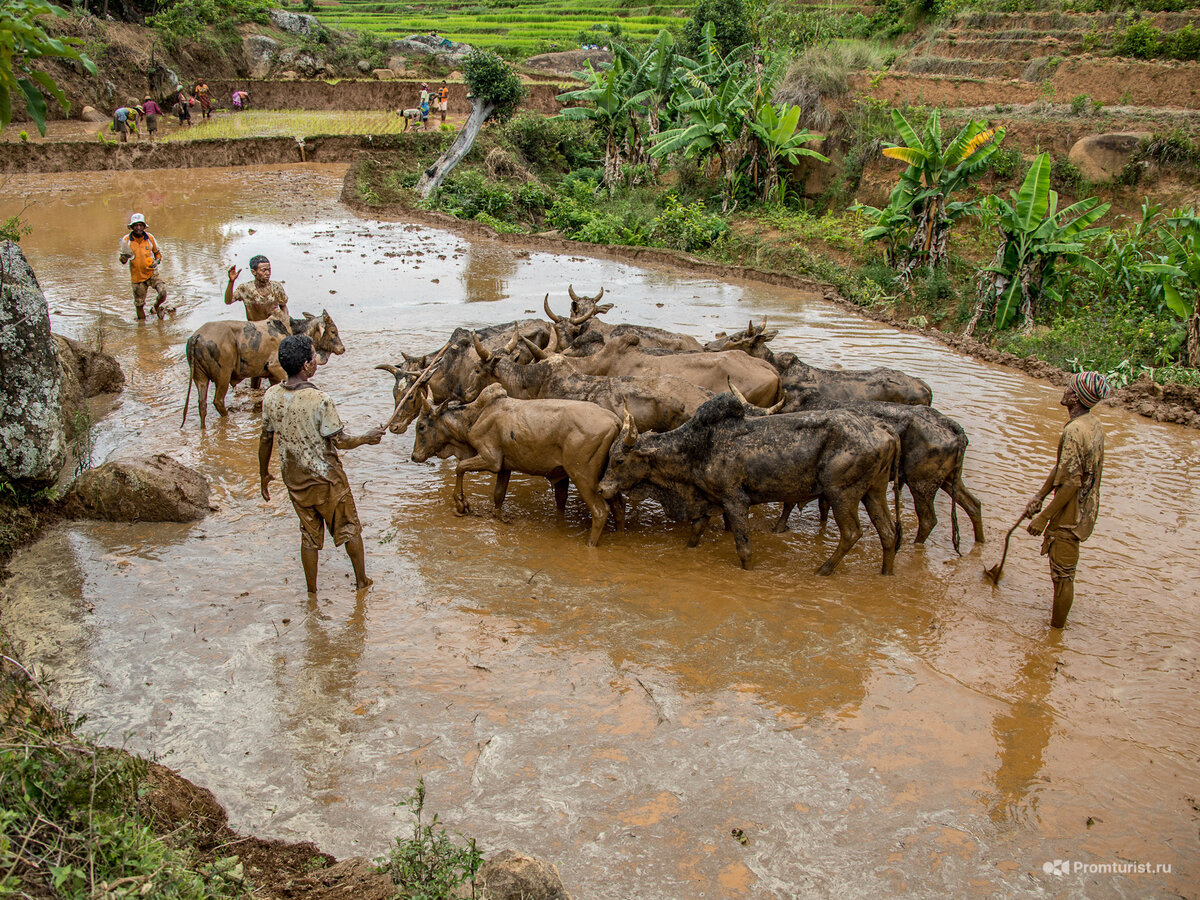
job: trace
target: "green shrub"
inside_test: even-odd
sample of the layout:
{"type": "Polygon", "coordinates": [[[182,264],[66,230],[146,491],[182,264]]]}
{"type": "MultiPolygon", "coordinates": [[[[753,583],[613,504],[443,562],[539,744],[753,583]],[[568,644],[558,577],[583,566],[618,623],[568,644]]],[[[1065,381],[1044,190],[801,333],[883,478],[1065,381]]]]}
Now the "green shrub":
{"type": "Polygon", "coordinates": [[[530,164],[543,171],[554,170],[561,171],[594,163],[601,156],[600,135],[589,122],[576,122],[556,117],[548,117],[534,112],[526,112],[511,119],[504,127],[504,136],[525,158],[530,164]]]}
{"type": "Polygon", "coordinates": [[[447,211],[460,218],[477,218],[481,212],[501,220],[511,220],[513,194],[502,185],[488,180],[482,173],[474,170],[458,171],[446,180],[439,190],[436,202],[437,208],[447,211]]]}
{"type": "Polygon", "coordinates": [[[702,30],[707,22],[712,22],[715,28],[715,42],[721,55],[725,55],[735,48],[753,41],[754,37],[750,24],[752,17],[743,0],[699,0],[693,8],[692,14],[683,27],[680,49],[687,56],[696,57],[699,51],[702,30]]]}
{"type": "Polygon", "coordinates": [[[728,231],[728,225],[722,217],[708,212],[704,204],[698,200],[686,205],[680,202],[674,193],[668,193],[665,198],[663,213],[654,219],[650,229],[650,237],[654,244],[690,252],[707,249],[728,231]]]}
{"type": "Polygon", "coordinates": [[[544,186],[536,182],[528,182],[520,186],[517,191],[516,200],[524,210],[530,213],[540,213],[551,205],[553,198],[544,186]]]}
{"type": "Polygon", "coordinates": [[[502,123],[511,118],[518,104],[527,92],[519,77],[507,62],[496,53],[476,48],[464,60],[462,69],[466,83],[472,95],[495,104],[495,109],[489,119],[502,123]]]}
{"type": "Polygon", "coordinates": [[[464,846],[453,839],[440,824],[436,813],[427,824],[423,819],[426,791],[423,778],[418,781],[416,792],[404,803],[413,817],[413,832],[410,838],[396,838],[396,845],[380,867],[401,890],[400,896],[414,900],[452,900],[463,895],[460,886],[471,883],[484,860],[473,839],[468,840],[464,846]]]}
{"type": "Polygon", "coordinates": [[[987,163],[987,168],[996,179],[1003,181],[1008,181],[1012,179],[1019,173],[1023,174],[1024,162],[1022,155],[1017,148],[1001,146],[992,154],[987,163]]]}

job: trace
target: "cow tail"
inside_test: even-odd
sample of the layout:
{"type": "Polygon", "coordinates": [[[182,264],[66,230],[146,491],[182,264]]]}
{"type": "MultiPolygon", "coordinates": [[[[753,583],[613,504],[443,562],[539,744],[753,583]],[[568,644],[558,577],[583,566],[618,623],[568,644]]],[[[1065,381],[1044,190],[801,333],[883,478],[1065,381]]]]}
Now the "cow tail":
{"type": "Polygon", "coordinates": [[[185,345],[185,354],[188,364],[189,378],[187,391],[181,424],[181,430],[185,425],[190,403],[190,396],[194,380],[195,364],[192,340],[190,338],[185,345]]]}
{"type": "Polygon", "coordinates": [[[958,486],[960,482],[965,459],[965,453],[968,442],[965,433],[961,433],[959,437],[957,463],[954,470],[951,492],[952,506],[951,516],[952,520],[952,544],[957,554],[961,557],[960,540],[960,533],[957,515],[958,501],[958,486]]]}
{"type": "Polygon", "coordinates": [[[894,451],[891,469],[891,475],[893,487],[896,543],[898,547],[901,542],[902,532],[900,503],[901,481],[900,464],[901,450],[898,444],[894,451]]]}

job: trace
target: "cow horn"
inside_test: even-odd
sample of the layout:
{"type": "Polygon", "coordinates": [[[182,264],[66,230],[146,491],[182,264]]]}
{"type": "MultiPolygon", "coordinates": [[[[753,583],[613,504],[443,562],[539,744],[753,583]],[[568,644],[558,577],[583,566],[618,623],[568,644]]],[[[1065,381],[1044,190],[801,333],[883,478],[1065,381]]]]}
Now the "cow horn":
{"type": "Polygon", "coordinates": [[[787,400],[786,392],[781,391],[780,398],[777,402],[770,407],[766,408],[765,409],[767,415],[773,414],[779,411],[783,407],[787,400]]]}
{"type": "Polygon", "coordinates": [[[521,338],[519,326],[515,325],[512,337],[504,347],[502,351],[506,354],[512,354],[519,347],[521,338]]]}
{"type": "Polygon", "coordinates": [[[748,327],[745,333],[747,337],[753,337],[757,332],[754,326],[752,318],[749,322],[748,327]]]}
{"type": "Polygon", "coordinates": [[[540,348],[526,337],[522,336],[521,339],[529,351],[533,356],[535,360],[543,361],[547,358],[548,353],[540,348]]]}
{"type": "Polygon", "coordinates": [[[573,303],[577,303],[581,300],[576,294],[573,289],[573,283],[568,288],[568,292],[571,299],[573,303]]]}
{"type": "Polygon", "coordinates": [[[389,364],[380,364],[375,366],[376,369],[388,372],[398,379],[404,375],[404,371],[395,365],[389,364]]]}
{"type": "Polygon", "coordinates": [[[432,413],[433,409],[433,400],[431,392],[428,388],[424,391],[419,393],[421,413],[427,415],[432,413]]]}
{"type": "Polygon", "coordinates": [[[560,323],[564,321],[563,317],[556,314],[550,309],[548,301],[548,292],[544,299],[544,310],[552,322],[556,323],[560,323]]]}
{"type": "Polygon", "coordinates": [[[572,315],[569,320],[571,325],[578,326],[583,324],[597,314],[597,309],[593,307],[592,311],[578,315],[572,315]]]}
{"type": "Polygon", "coordinates": [[[623,426],[623,431],[625,432],[624,441],[624,445],[631,448],[635,445],[638,435],[636,424],[627,406],[626,405],[623,426]]]}
{"type": "Polygon", "coordinates": [[[485,362],[489,359],[491,355],[487,349],[482,344],[479,340],[476,333],[472,330],[472,339],[476,352],[479,356],[481,361],[485,362]]]}
{"type": "Polygon", "coordinates": [[[731,391],[739,402],[744,406],[753,406],[739,390],[733,382],[731,378],[727,378],[727,383],[731,391]]]}
{"type": "Polygon", "coordinates": [[[422,368],[424,368],[424,362],[425,358],[424,356],[420,357],[412,356],[401,350],[402,359],[411,365],[418,365],[422,368]]]}
{"type": "Polygon", "coordinates": [[[545,351],[548,355],[556,353],[558,351],[560,343],[560,338],[558,329],[551,329],[551,335],[547,344],[545,351]]]}
{"type": "Polygon", "coordinates": [[[598,304],[602,298],[604,294],[604,288],[602,285],[599,292],[593,299],[593,302],[598,304]]]}

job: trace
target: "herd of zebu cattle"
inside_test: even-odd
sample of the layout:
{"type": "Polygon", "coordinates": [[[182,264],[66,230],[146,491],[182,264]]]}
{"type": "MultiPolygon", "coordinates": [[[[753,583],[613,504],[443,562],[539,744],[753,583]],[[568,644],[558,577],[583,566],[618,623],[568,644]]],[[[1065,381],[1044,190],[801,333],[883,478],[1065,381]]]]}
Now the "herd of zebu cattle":
{"type": "MultiPolygon", "coordinates": [[[[940,489],[952,497],[952,540],[958,550],[957,505],[970,516],[976,541],[984,541],[980,503],[961,481],[967,437],[959,424],[931,407],[932,393],[926,382],[889,368],[855,371],[816,369],[788,352],[775,354],[768,345],[778,332],[754,325],[702,345],[691,337],[647,326],[608,323],[599,317],[613,306],[573,292],[569,316],[556,315],[545,298],[547,320],[527,319],[472,331],[458,327],[439,351],[376,367],[394,375],[392,433],[402,433],[415,422],[413,461],[457,457],[454,505],[459,514],[470,512],[462,484],[467,471],[495,472],[494,506],[500,510],[512,471],[545,477],[553,483],[558,510],[564,510],[568,480],[574,483],[593,516],[588,545],[597,545],[610,512],[624,528],[624,500],[654,499],[672,519],[692,524],[688,546],[696,546],[711,518],[720,515],[733,534],[743,567],[751,561],[749,507],[779,501],[784,509],[773,530],[784,531],[792,509],[818,499],[823,522],[831,510],[841,539],[817,574],[829,575],[862,534],[857,509],[863,504],[881,539],[883,574],[891,574],[898,540],[900,489],[908,486],[918,517],[917,543],[925,541],[937,522],[933,500],[940,489]],[[895,519],[888,505],[887,485],[894,485],[895,519]]],[[[229,384],[257,375],[281,378],[271,357],[285,329],[267,323],[257,344],[244,350],[256,358],[242,365],[235,336],[192,335],[187,355],[199,390],[202,423],[209,380],[216,382],[219,413],[229,384]]],[[[311,335],[320,355],[345,352],[335,326],[324,314],[290,322],[311,335]]]]}

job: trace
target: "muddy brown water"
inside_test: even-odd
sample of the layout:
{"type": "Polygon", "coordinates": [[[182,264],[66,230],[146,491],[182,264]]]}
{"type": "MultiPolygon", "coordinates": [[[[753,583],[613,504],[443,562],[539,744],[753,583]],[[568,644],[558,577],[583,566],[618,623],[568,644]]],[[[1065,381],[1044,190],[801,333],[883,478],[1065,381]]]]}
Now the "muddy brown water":
{"type": "MultiPolygon", "coordinates": [[[[510,845],[557,862],[574,897],[1195,896],[1200,877],[1200,719],[1197,715],[1200,435],[1102,407],[1108,450],[1100,524],[1083,550],[1075,609],[1064,634],[1049,630],[1049,579],[1034,539],[1018,531],[1000,588],[985,585],[980,570],[998,560],[1001,536],[1048,470],[1064,417],[1053,386],[954,354],[917,334],[899,333],[798,291],[468,241],[436,229],[362,218],[337,204],[341,166],[19,177],[8,181],[0,217],[30,204],[25,249],[50,299],[54,328],[117,354],[129,385],[95,427],[97,462],[114,453],[165,451],[210,476],[220,510],[198,525],[66,523],[14,559],[3,620],[65,701],[106,741],[156,756],[216,793],[239,830],[314,842],[337,855],[379,855],[410,826],[400,804],[423,776],[432,810],[492,852],[510,845]],[[494,323],[537,313],[545,291],[565,311],[567,287],[606,288],[617,318],[710,335],[765,318],[782,332],[775,344],[820,365],[894,365],[929,381],[938,407],[965,424],[971,439],[964,477],[984,502],[989,544],[954,555],[946,498],[928,546],[903,545],[892,579],[878,576],[880,546],[870,527],[831,579],[812,574],[837,539],[808,509],[787,535],[755,534],[755,568],[738,569],[731,536],[711,531],[695,551],[684,547],[686,529],[643,507],[624,534],[608,529],[598,549],[586,548],[587,510],[574,494],[562,519],[545,482],[514,475],[504,519],[453,516],[450,463],[411,464],[411,433],[344,454],[364,526],[373,592],[356,602],[344,553],[322,552],[319,601],[305,598],[294,515],[284,497],[265,504],[257,495],[255,394],[244,387],[233,395],[230,417],[178,427],[186,386],[183,341],[203,321],[237,316],[221,302],[225,267],[264,251],[298,311],[329,309],[349,349],[318,374],[353,432],[389,415],[391,378],[372,366],[436,346],[454,325],[494,323]],[[116,246],[130,211],[143,211],[163,250],[177,315],[137,326],[116,246]],[[1066,876],[1044,870],[1053,860],[1068,860],[1066,876]]],[[[490,508],[490,476],[467,482],[476,509],[490,508]]]]}

